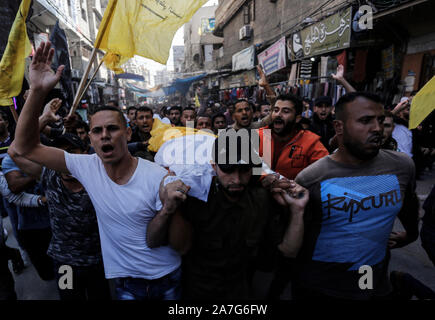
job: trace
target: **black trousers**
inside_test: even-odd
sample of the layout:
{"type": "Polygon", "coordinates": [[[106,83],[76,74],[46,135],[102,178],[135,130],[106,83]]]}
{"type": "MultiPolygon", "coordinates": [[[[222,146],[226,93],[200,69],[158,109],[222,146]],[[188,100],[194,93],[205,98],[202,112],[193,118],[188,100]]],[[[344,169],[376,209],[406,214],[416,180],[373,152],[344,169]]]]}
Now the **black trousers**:
{"type": "Polygon", "coordinates": [[[8,262],[11,257],[10,251],[13,250],[5,245],[0,244],[0,300],[16,300],[17,298],[14,285],[14,280],[8,266],[8,262]]]}
{"type": "Polygon", "coordinates": [[[51,240],[52,235],[50,227],[45,229],[27,230],[18,230],[18,234],[21,240],[24,249],[27,253],[40,278],[46,281],[54,279],[54,269],[53,262],[52,258],[47,255],[47,251],[51,240]]]}
{"type": "Polygon", "coordinates": [[[68,265],[68,263],[64,263],[56,260],[54,260],[54,270],[56,277],[60,299],[68,301],[75,300],[110,300],[111,297],[108,280],[105,279],[104,268],[102,264],[87,266],[71,266],[72,272],[72,289],[61,289],[59,286],[59,281],[63,274],[58,272],[62,265],[68,265]]]}

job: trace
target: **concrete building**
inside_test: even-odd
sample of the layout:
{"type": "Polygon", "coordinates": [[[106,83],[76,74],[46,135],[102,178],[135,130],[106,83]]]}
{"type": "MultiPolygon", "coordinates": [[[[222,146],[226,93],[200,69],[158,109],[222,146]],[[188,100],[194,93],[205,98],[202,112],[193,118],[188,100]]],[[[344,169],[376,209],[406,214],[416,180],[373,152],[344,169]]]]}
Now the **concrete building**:
{"type": "MultiPolygon", "coordinates": [[[[310,80],[310,88],[295,88],[299,95],[314,98],[323,90],[317,85],[329,82],[335,87],[335,83],[331,82],[330,74],[334,72],[338,63],[346,64],[346,76],[357,89],[375,92],[381,95],[386,103],[394,103],[403,95],[408,95],[411,90],[419,90],[435,73],[434,20],[430,15],[435,5],[434,1],[424,0],[406,0],[389,2],[378,0],[365,1],[325,0],[272,0],[268,1],[252,0],[221,0],[215,12],[216,26],[213,34],[223,38],[223,47],[219,49],[217,57],[217,70],[233,69],[231,73],[217,78],[221,90],[242,87],[253,87],[257,84],[255,65],[268,54],[269,50],[278,46],[282,49],[286,56],[281,66],[269,74],[269,81],[286,86],[297,86],[310,80]],[[373,18],[371,27],[361,28],[359,23],[369,15],[373,18]],[[363,5],[368,6],[371,10],[358,12],[363,5]],[[345,39],[325,40],[325,38],[340,38],[345,33],[345,39]],[[295,47],[302,51],[295,52],[295,47]]],[[[362,24],[367,25],[367,20],[362,24]]]]}
{"type": "Polygon", "coordinates": [[[175,74],[180,73],[182,72],[184,61],[184,46],[173,46],[173,54],[174,72],[175,74]]]}
{"type": "Polygon", "coordinates": [[[222,45],[223,39],[212,34],[215,26],[215,12],[218,6],[208,6],[201,8],[195,13],[190,21],[184,25],[184,31],[185,54],[184,61],[184,72],[209,71],[216,69],[215,51],[219,49],[222,45]]]}
{"type": "MultiPolygon", "coordinates": [[[[35,0],[33,3],[33,14],[28,24],[30,30],[29,37],[35,47],[39,45],[40,41],[47,40],[57,20],[59,20],[61,28],[65,30],[69,47],[73,80],[73,91],[76,92],[80,81],[89,62],[93,48],[94,42],[98,33],[98,28],[101,22],[107,1],[95,0],[35,0]]],[[[87,104],[95,105],[104,103],[111,99],[117,99],[118,94],[115,81],[113,76],[113,72],[105,68],[104,63],[99,70],[93,83],[83,97],[87,104]]],[[[92,68],[96,68],[103,57],[104,52],[99,51],[92,68]]]]}

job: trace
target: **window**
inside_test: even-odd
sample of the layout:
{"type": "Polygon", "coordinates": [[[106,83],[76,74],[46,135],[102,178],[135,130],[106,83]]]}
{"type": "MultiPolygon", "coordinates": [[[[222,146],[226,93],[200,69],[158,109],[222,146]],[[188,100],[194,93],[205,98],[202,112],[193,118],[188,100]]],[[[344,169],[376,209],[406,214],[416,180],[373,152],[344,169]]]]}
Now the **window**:
{"type": "Polygon", "coordinates": [[[87,21],[86,10],[84,9],[86,5],[87,4],[83,1],[85,0],[80,0],[81,15],[83,20],[86,21],[87,21]]]}
{"type": "Polygon", "coordinates": [[[255,0],[248,2],[243,8],[243,11],[244,25],[250,24],[250,22],[255,20],[255,0]]]}
{"type": "Polygon", "coordinates": [[[243,13],[244,25],[246,25],[250,23],[250,10],[249,5],[245,5],[243,9],[243,13]]]}

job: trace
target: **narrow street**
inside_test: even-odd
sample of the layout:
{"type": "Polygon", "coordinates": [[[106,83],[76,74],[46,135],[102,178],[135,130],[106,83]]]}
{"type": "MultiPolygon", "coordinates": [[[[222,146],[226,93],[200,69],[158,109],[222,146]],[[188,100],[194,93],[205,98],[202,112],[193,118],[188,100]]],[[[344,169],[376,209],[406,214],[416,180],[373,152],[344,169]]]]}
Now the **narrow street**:
{"type": "MultiPolygon", "coordinates": [[[[420,239],[417,239],[417,241],[403,248],[393,250],[389,269],[409,273],[417,279],[435,291],[435,269],[428,257],[426,253],[421,246],[420,239]]],[[[18,298],[22,300],[58,300],[58,295],[55,281],[42,281],[38,276],[34,268],[30,264],[21,274],[15,275],[15,286],[18,298]]],[[[426,171],[420,180],[417,180],[417,194],[422,204],[430,192],[433,184],[435,183],[435,168],[430,171],[426,171]]],[[[258,272],[255,277],[255,288],[256,295],[260,298],[264,296],[271,279],[270,275],[258,272]]],[[[7,244],[12,247],[17,247],[16,241],[12,234],[11,226],[8,218],[5,218],[4,224],[9,234],[7,244]]],[[[282,299],[287,300],[291,298],[290,285],[282,295],[282,299]]],[[[398,231],[404,229],[401,225],[400,221],[396,220],[394,230],[398,231]]],[[[424,211],[420,211],[421,217],[424,211]]]]}

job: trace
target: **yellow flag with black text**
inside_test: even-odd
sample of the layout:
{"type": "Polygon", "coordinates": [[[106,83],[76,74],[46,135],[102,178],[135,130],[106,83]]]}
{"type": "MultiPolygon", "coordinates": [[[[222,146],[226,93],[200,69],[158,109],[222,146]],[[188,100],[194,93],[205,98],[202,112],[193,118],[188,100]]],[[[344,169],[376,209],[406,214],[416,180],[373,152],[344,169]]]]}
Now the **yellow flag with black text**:
{"type": "Polygon", "coordinates": [[[0,64],[0,106],[8,106],[13,104],[12,97],[18,96],[21,92],[25,68],[25,59],[31,54],[31,45],[28,36],[25,22],[30,8],[31,0],[23,0],[18,11],[10,32],[7,45],[2,57],[0,64]]]}
{"type": "Polygon", "coordinates": [[[415,97],[412,99],[410,111],[409,125],[409,129],[415,129],[435,108],[435,76],[420,90],[419,90],[415,97]]]}
{"type": "Polygon", "coordinates": [[[168,58],[171,45],[176,32],[184,23],[188,22],[196,11],[208,1],[205,0],[110,0],[103,17],[97,38],[95,42],[95,47],[103,50],[107,53],[104,59],[107,67],[118,73],[123,71],[119,66],[124,63],[129,59],[136,55],[151,59],[162,64],[166,64],[168,58]]]}

